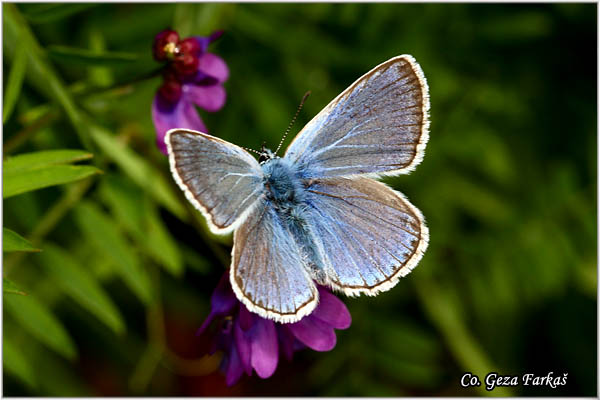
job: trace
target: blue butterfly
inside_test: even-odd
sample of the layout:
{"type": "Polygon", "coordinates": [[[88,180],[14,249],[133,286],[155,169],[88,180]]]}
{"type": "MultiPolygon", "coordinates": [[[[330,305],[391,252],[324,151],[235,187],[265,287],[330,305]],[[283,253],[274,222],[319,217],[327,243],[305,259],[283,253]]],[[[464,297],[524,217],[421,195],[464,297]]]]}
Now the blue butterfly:
{"type": "Polygon", "coordinates": [[[409,173],[422,161],[428,137],[429,94],[426,80],[420,67],[411,55],[401,55],[382,63],[361,77],[329,104],[305,126],[289,146],[282,159],[268,150],[263,151],[261,164],[242,148],[204,133],[183,129],[170,130],[165,137],[172,174],[190,202],[206,217],[211,231],[222,234],[234,231],[230,279],[235,295],[253,313],[283,323],[296,322],[313,311],[319,301],[315,282],[351,296],[362,294],[375,295],[392,287],[418,264],[428,244],[428,231],[421,212],[400,193],[371,178],[409,173]]]}

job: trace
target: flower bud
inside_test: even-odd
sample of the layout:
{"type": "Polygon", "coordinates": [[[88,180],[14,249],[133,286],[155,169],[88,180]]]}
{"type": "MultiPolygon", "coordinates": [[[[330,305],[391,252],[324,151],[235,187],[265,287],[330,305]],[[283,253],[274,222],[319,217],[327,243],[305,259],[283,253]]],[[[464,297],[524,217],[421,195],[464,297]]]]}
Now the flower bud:
{"type": "Polygon", "coordinates": [[[153,55],[156,61],[165,61],[169,59],[173,59],[179,50],[178,49],[177,45],[179,41],[179,36],[177,32],[172,30],[165,30],[156,35],[153,45],[153,55]]]}
{"type": "Polygon", "coordinates": [[[177,80],[173,78],[165,77],[165,81],[159,89],[159,93],[163,99],[172,104],[177,102],[181,98],[182,92],[182,84],[177,80]]]}
{"type": "Polygon", "coordinates": [[[186,52],[181,52],[176,58],[173,66],[175,70],[181,78],[189,76],[194,74],[197,72],[199,63],[199,57],[193,54],[186,52]]]}
{"type": "Polygon", "coordinates": [[[181,53],[194,55],[195,56],[199,56],[202,50],[198,41],[194,38],[187,38],[183,40],[178,42],[178,45],[181,53]]]}

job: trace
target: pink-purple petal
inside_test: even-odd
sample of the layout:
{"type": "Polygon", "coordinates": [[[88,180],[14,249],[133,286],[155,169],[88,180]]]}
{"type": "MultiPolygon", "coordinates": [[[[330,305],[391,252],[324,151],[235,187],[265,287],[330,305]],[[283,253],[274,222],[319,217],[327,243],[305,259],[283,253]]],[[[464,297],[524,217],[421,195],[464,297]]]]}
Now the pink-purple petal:
{"type": "Polygon", "coordinates": [[[229,314],[238,303],[238,301],[230,286],[229,277],[226,272],[221,278],[211,297],[211,311],[218,315],[225,315],[229,314]]]}
{"type": "Polygon", "coordinates": [[[231,386],[237,382],[241,377],[244,371],[244,369],[235,346],[232,346],[227,359],[225,367],[226,381],[227,386],[231,386]]]}
{"type": "Polygon", "coordinates": [[[251,358],[252,366],[259,377],[264,379],[270,377],[276,370],[278,362],[278,345],[276,328],[273,321],[261,318],[257,318],[254,326],[252,330],[253,336],[251,343],[252,348],[251,353],[251,358]]]}
{"type": "Polygon", "coordinates": [[[241,305],[240,307],[239,316],[239,323],[243,331],[247,331],[251,329],[253,327],[255,319],[260,318],[255,314],[250,312],[245,306],[241,305]]]}
{"type": "Polygon", "coordinates": [[[238,317],[234,322],[234,340],[235,346],[234,346],[239,354],[239,359],[242,366],[247,375],[252,375],[251,354],[252,349],[251,342],[242,328],[238,317]]]}
{"type": "Polygon", "coordinates": [[[240,311],[235,321],[235,342],[240,358],[242,364],[247,374],[251,375],[253,369],[256,371],[258,376],[262,378],[266,378],[272,375],[277,367],[278,357],[278,348],[277,333],[275,325],[272,321],[261,318],[250,312],[244,307],[240,307],[240,311]]]}
{"type": "Polygon", "coordinates": [[[181,128],[191,129],[207,133],[207,129],[199,115],[193,104],[179,101],[181,113],[177,115],[176,120],[179,126],[176,127],[181,128]]]}
{"type": "Polygon", "coordinates": [[[194,103],[206,111],[213,112],[220,110],[224,106],[226,99],[226,92],[222,85],[200,86],[192,84],[185,84],[182,86],[183,96],[183,100],[194,103]]]}
{"type": "Polygon", "coordinates": [[[192,37],[197,41],[200,47],[202,53],[206,52],[207,49],[209,44],[214,41],[218,39],[222,36],[224,32],[221,30],[217,30],[207,37],[197,36],[192,37]]]}
{"type": "Polygon", "coordinates": [[[220,57],[214,54],[210,53],[205,53],[199,57],[199,61],[198,70],[201,71],[205,74],[211,76],[215,78],[220,82],[224,82],[228,79],[229,75],[229,70],[224,60],[220,57]]]}
{"type": "Polygon", "coordinates": [[[205,126],[193,104],[184,101],[180,101],[173,105],[169,104],[156,94],[152,106],[152,116],[157,134],[157,144],[162,153],[167,154],[166,146],[164,142],[164,138],[168,130],[176,128],[180,128],[197,130],[203,132],[208,132],[205,126]]]}
{"type": "Polygon", "coordinates": [[[287,360],[291,361],[293,357],[294,349],[294,342],[297,340],[293,334],[286,325],[282,324],[277,326],[277,330],[278,334],[279,344],[281,352],[283,353],[287,360]]]}
{"type": "Polygon", "coordinates": [[[318,306],[310,316],[319,319],[324,322],[337,329],[347,329],[351,324],[351,316],[345,304],[336,296],[325,289],[318,287],[320,299],[318,306]]]}
{"type": "Polygon", "coordinates": [[[290,361],[294,352],[307,347],[317,351],[329,351],[335,347],[337,338],[334,329],[345,329],[351,324],[351,317],[343,302],[323,287],[319,287],[321,301],[314,313],[293,324],[279,324],[251,312],[236,299],[230,286],[228,278],[229,274],[225,273],[211,297],[211,313],[206,320],[211,320],[223,312],[231,317],[220,321],[223,325],[211,348],[211,353],[218,348],[225,352],[221,368],[226,376],[227,385],[231,385],[238,381],[244,372],[251,377],[254,370],[259,377],[265,379],[271,376],[276,370],[280,352],[290,361]],[[233,300],[234,306],[230,307],[233,300]]]}
{"type": "Polygon", "coordinates": [[[332,327],[318,318],[314,318],[310,315],[295,323],[287,325],[296,338],[310,348],[317,351],[328,351],[334,348],[336,344],[336,336],[332,327]]]}
{"type": "Polygon", "coordinates": [[[197,336],[203,333],[208,327],[215,317],[222,317],[232,313],[234,308],[238,305],[238,301],[233,292],[230,285],[228,274],[224,274],[221,278],[218,284],[211,295],[211,309],[209,315],[198,330],[196,334],[197,336]]]}

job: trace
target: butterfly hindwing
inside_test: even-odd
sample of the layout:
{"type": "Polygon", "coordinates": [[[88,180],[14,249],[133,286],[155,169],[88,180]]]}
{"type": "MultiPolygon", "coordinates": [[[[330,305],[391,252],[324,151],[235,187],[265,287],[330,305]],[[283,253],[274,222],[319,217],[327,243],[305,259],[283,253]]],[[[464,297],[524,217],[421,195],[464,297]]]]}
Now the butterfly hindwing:
{"type": "Polygon", "coordinates": [[[248,309],[264,317],[280,322],[294,322],[309,314],[315,308],[318,301],[318,292],[306,268],[299,246],[275,209],[266,199],[261,199],[248,217],[234,233],[234,243],[230,273],[230,280],[235,293],[248,309]]]}
{"type": "Polygon", "coordinates": [[[216,233],[226,233],[234,229],[250,211],[264,191],[261,168],[256,160],[242,148],[215,137],[203,133],[190,130],[176,129],[168,132],[165,141],[167,145],[172,174],[190,202],[206,216],[210,229],[216,233]]]}
{"type": "Polygon", "coordinates": [[[409,172],[421,162],[428,137],[428,118],[429,102],[428,87],[421,69],[412,56],[402,55],[391,59],[381,64],[360,78],[337,97],[306,125],[287,149],[285,157],[302,166],[305,178],[319,178],[368,174],[397,174],[409,172]]]}
{"type": "Polygon", "coordinates": [[[428,244],[428,231],[421,213],[401,194],[381,183],[369,178],[332,178],[311,180],[307,186],[307,200],[311,207],[308,221],[323,258],[323,267],[329,285],[349,295],[357,295],[362,293],[373,295],[389,289],[395,285],[400,277],[409,273],[419,262],[428,244]]]}

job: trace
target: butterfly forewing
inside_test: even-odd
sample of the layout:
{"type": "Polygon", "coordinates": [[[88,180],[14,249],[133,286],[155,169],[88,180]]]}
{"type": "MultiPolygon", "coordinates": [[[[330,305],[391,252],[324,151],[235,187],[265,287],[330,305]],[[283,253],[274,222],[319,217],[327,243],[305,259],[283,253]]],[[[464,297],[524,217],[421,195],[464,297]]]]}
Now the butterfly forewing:
{"type": "Polygon", "coordinates": [[[195,131],[179,129],[168,131],[165,141],[168,149],[171,170],[175,179],[192,204],[207,217],[210,229],[216,233],[225,233],[234,229],[243,219],[264,192],[261,168],[255,159],[244,150],[239,147],[215,137],[195,131]]]}
{"type": "Polygon", "coordinates": [[[305,126],[288,148],[286,156],[303,167],[304,178],[316,178],[371,174],[396,174],[410,172],[422,159],[425,146],[428,139],[428,120],[429,100],[427,83],[420,67],[411,56],[403,55],[391,59],[381,64],[360,78],[333,101],[305,126]]]}
{"type": "Polygon", "coordinates": [[[428,244],[428,231],[421,213],[400,194],[381,183],[368,178],[338,178],[332,179],[313,180],[307,188],[308,202],[311,206],[309,224],[322,252],[323,264],[330,285],[348,295],[357,295],[363,293],[373,295],[393,287],[399,278],[409,273],[416,265],[421,258],[428,244]]]}
{"type": "Polygon", "coordinates": [[[297,244],[292,235],[281,220],[281,217],[267,201],[262,199],[234,234],[234,247],[232,252],[231,283],[236,294],[248,309],[264,317],[280,322],[294,322],[311,313],[318,301],[318,293],[315,285],[309,275],[297,244]]]}

